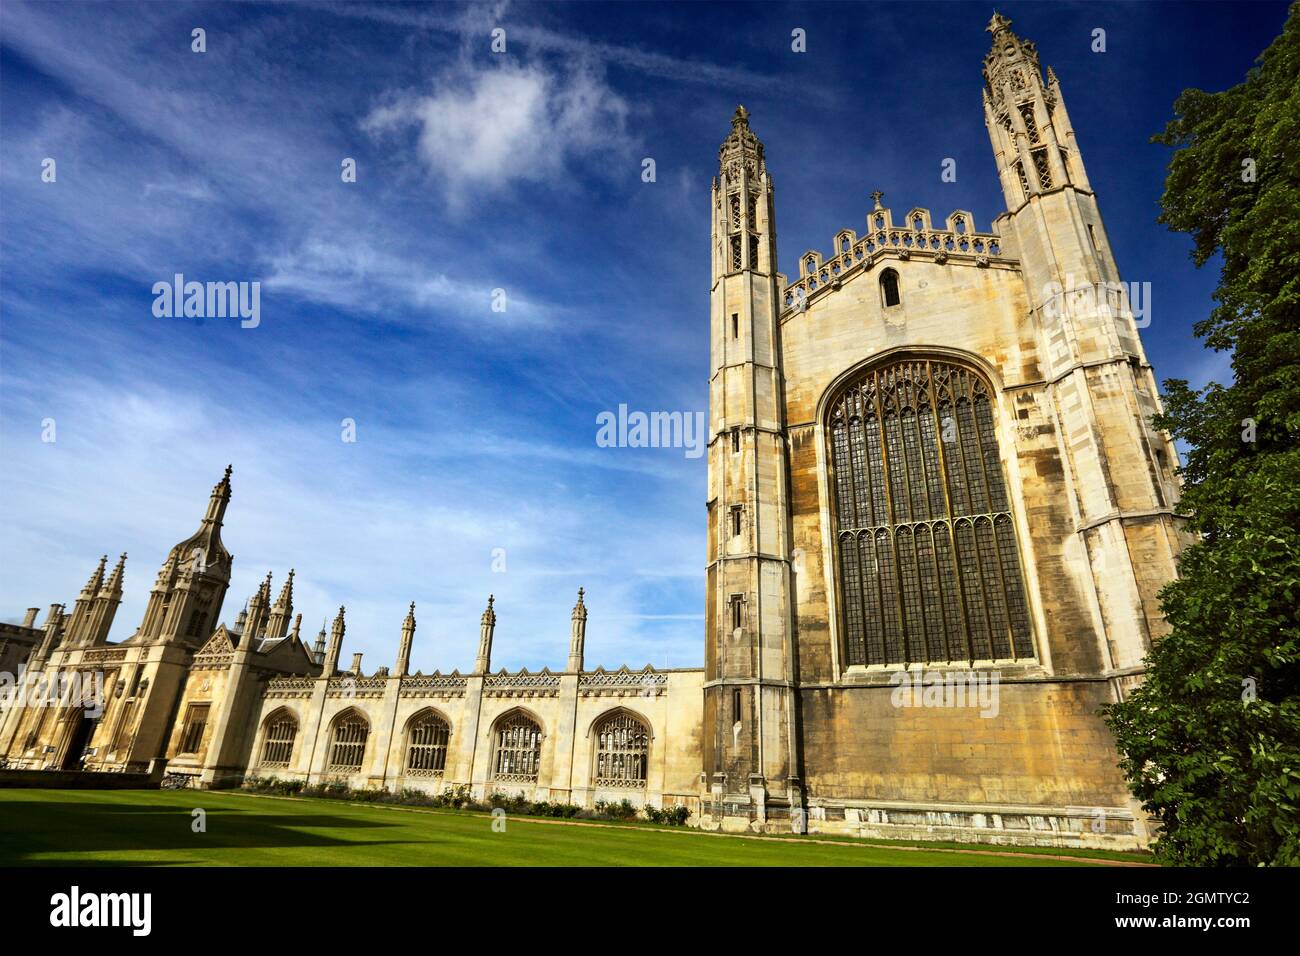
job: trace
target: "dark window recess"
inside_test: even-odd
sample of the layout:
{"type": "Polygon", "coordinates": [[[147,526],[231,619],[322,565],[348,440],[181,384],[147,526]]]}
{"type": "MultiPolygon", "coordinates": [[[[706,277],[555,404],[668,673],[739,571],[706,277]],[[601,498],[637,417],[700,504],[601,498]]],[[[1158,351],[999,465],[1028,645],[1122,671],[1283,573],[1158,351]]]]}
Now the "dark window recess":
{"type": "Polygon", "coordinates": [[[180,753],[197,753],[201,744],[209,713],[209,705],[192,705],[187,714],[181,741],[180,753]]]}
{"type": "Polygon", "coordinates": [[[884,305],[888,307],[900,305],[900,296],[898,275],[896,271],[889,269],[882,274],[880,281],[884,305]]]}

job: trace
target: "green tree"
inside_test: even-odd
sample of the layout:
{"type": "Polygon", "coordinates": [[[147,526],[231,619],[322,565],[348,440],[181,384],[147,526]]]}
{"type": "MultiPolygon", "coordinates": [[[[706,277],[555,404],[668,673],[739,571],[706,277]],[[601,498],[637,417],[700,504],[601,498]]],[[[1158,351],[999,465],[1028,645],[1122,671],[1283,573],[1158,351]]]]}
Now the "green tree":
{"type": "Polygon", "coordinates": [[[1164,862],[1188,865],[1300,865],[1300,482],[1300,45],[1300,6],[1293,3],[1281,35],[1265,50],[1243,83],[1217,94],[1187,89],[1174,104],[1175,117],[1153,141],[1174,147],[1158,221],[1193,236],[1195,265],[1222,262],[1214,309],[1195,329],[1210,348],[1231,353],[1233,382],[1195,390],[1184,380],[1166,381],[1165,412],[1155,422],[1188,445],[1180,510],[1199,540],[1179,557],[1179,578],[1161,591],[1162,608],[1171,629],[1151,650],[1145,682],[1125,702],[1106,708],[1131,788],[1162,827],[1154,851],[1164,862]]]}

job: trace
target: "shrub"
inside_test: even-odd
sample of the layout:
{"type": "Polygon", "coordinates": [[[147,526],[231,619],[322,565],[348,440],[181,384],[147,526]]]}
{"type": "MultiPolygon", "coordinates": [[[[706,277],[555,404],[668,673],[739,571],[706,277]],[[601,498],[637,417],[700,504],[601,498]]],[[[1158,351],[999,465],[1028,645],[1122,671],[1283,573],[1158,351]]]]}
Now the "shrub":
{"type": "Polygon", "coordinates": [[[684,825],[691,814],[686,806],[677,805],[661,809],[647,804],[644,808],[645,815],[651,822],[679,826],[684,825]]]}
{"type": "Polygon", "coordinates": [[[627,820],[635,818],[637,814],[637,808],[633,806],[629,800],[625,799],[618,803],[603,801],[596,801],[595,810],[598,816],[609,819],[618,820],[627,820]]]}

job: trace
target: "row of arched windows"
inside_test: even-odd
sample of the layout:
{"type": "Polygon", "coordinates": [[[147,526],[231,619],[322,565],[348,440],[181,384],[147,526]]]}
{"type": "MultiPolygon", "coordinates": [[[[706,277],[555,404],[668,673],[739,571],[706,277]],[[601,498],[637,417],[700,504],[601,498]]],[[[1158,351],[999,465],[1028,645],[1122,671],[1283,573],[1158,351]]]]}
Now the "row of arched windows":
{"type": "MultiPolygon", "coordinates": [[[[646,786],[650,733],[647,724],[626,711],[616,711],[601,718],[594,727],[595,747],[594,786],[637,790],[646,786]]],[[[492,780],[503,783],[536,783],[540,767],[543,733],[537,721],[518,709],[501,717],[493,727],[492,780]]],[[[438,777],[445,771],[451,732],[449,723],[433,711],[423,711],[409,722],[407,732],[405,774],[412,777],[438,777]]],[[[334,720],[329,733],[326,771],[332,773],[354,773],[361,770],[369,738],[369,724],[359,712],[349,709],[334,720]]],[[[299,725],[292,714],[281,709],[265,722],[259,765],[263,770],[289,767],[299,725]]]]}

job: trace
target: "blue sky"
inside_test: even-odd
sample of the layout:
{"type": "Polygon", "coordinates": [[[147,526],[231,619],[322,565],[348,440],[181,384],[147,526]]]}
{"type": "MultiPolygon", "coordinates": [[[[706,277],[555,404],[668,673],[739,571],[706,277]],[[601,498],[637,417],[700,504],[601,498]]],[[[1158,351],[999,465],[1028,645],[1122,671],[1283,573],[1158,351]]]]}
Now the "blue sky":
{"type": "MultiPolygon", "coordinates": [[[[575,591],[588,588],[588,664],[696,666],[702,663],[705,463],[678,450],[596,447],[596,415],[617,408],[701,412],[707,405],[708,184],[735,104],[747,105],[775,179],[781,265],[790,274],[804,249],[828,249],[837,228],[861,228],[874,188],[891,208],[972,209],[981,230],[1003,208],[979,102],[991,4],[246,5],[6,2],[0,14],[0,620],[18,620],[26,606],[73,600],[100,554],[128,551],[127,590],[112,639],[133,631],[166,550],[193,530],[222,467],[234,463],[234,494],[223,535],[236,567],[223,616],[230,621],[263,574],[296,568],[296,600],[310,634],[335,607],[349,606],[345,656],[364,650],[366,671],[392,662],[407,602],[418,602],[413,668],[470,666],[486,594],[497,594],[496,665],[562,667],[575,591]],[[262,282],[261,325],[153,316],[151,286],[179,272],[194,280],[262,282]],[[207,30],[207,53],[191,53],[192,28],[207,30]],[[807,31],[807,53],[790,51],[792,29],[807,31]],[[341,182],[343,158],[357,160],[357,183],[341,182]],[[505,28],[507,52],[492,54],[490,32],[505,28]],[[43,158],[57,160],[57,182],[41,182],[43,158]],[[944,158],[957,160],[957,182],[939,180],[944,158]],[[657,182],[641,181],[643,158],[656,160],[657,182]],[[356,421],[356,442],[341,441],[342,419],[356,421]],[[506,311],[492,311],[492,290],[505,289],[506,311]],[[40,440],[52,417],[57,441],[40,440]]],[[[1152,321],[1143,338],[1158,377],[1223,378],[1227,359],[1204,351],[1190,329],[1209,309],[1215,274],[1191,267],[1188,240],[1154,223],[1168,151],[1150,143],[1183,87],[1219,89],[1237,83],[1284,22],[1285,4],[999,4],[1056,70],[1125,280],[1152,282],[1152,321]],[[1107,52],[1090,51],[1096,27],[1106,29],[1107,52]]]]}

